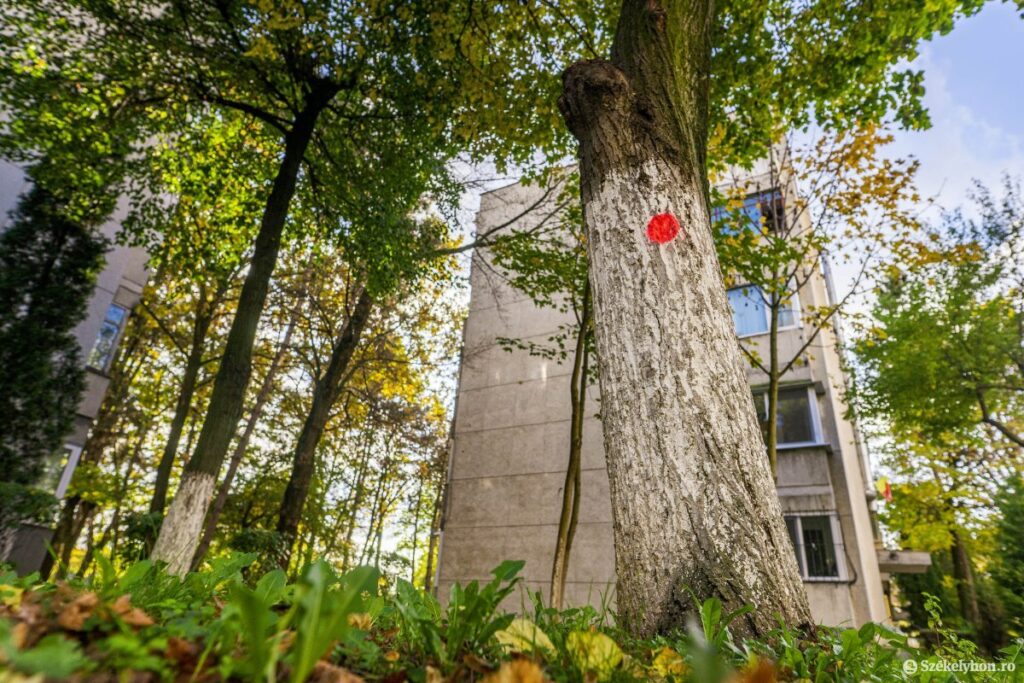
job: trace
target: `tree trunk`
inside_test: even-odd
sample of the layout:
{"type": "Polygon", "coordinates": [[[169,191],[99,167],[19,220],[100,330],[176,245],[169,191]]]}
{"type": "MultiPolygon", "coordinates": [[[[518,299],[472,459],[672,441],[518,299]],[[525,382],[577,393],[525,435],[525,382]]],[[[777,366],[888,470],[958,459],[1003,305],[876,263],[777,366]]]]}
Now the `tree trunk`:
{"type": "Polygon", "coordinates": [[[202,359],[207,335],[212,317],[205,312],[206,302],[202,301],[199,306],[193,325],[192,341],[190,347],[166,444],[158,464],[154,492],[149,509],[150,513],[162,514],[165,507],[171,474],[181,438],[188,416],[202,364],[202,359]]]}
{"type": "Polygon", "coordinates": [[[350,569],[350,564],[353,548],[353,537],[358,519],[358,514],[362,504],[365,493],[365,482],[371,451],[371,446],[367,441],[357,475],[349,510],[349,519],[344,542],[342,567],[346,570],[350,569]]]}
{"type": "Polygon", "coordinates": [[[424,480],[427,474],[421,470],[421,476],[417,488],[417,492],[413,509],[413,525],[410,564],[410,583],[415,585],[416,567],[416,554],[420,528],[420,515],[422,508],[423,498],[424,480]]]}
{"type": "Polygon", "coordinates": [[[961,613],[966,622],[972,626],[976,631],[981,629],[982,623],[972,564],[969,554],[960,531],[955,529],[952,533],[953,542],[950,548],[953,576],[961,609],[961,613]]]}
{"type": "Polygon", "coordinates": [[[600,370],[604,439],[612,501],[617,572],[617,606],[626,628],[638,637],[679,629],[697,608],[691,597],[721,599],[727,612],[751,604],[755,609],[732,625],[739,633],[757,635],[777,627],[776,614],[787,624],[810,623],[811,617],[774,488],[739,351],[710,228],[706,174],[708,92],[712,1],[624,0],[610,60],[590,60],[568,68],[560,104],[569,127],[579,141],[581,183],[600,370]],[[665,245],[652,244],[644,235],[650,217],[671,211],[683,225],[681,234],[665,245]]]}
{"type": "Polygon", "coordinates": [[[766,445],[771,474],[774,481],[777,477],[778,415],[778,404],[780,377],[778,349],[778,306],[777,302],[772,305],[770,316],[769,347],[769,370],[768,374],[769,382],[767,390],[767,419],[765,445],[766,445]]]}
{"type": "Polygon", "coordinates": [[[276,529],[282,539],[278,559],[281,568],[287,569],[302,513],[314,472],[316,450],[330,416],[331,409],[339,395],[342,382],[359,341],[372,308],[373,300],[364,287],[344,328],[334,344],[326,371],[317,381],[314,388],[312,404],[297,441],[290,477],[282,500],[276,529]]]}
{"type": "Polygon", "coordinates": [[[367,564],[372,559],[375,548],[376,530],[379,523],[379,518],[384,513],[382,501],[386,484],[386,480],[389,475],[390,463],[390,456],[386,456],[382,466],[381,471],[374,490],[373,501],[370,507],[370,516],[367,527],[367,533],[360,556],[359,565],[367,564]]]}
{"type": "Polygon", "coordinates": [[[578,519],[580,496],[582,446],[588,366],[588,348],[587,341],[590,323],[590,286],[588,281],[584,286],[581,321],[577,333],[573,369],[570,382],[570,402],[571,408],[569,457],[563,489],[562,505],[557,533],[550,588],[551,594],[550,605],[556,609],[563,609],[565,584],[569,566],[572,544],[578,519]]]}
{"type": "Polygon", "coordinates": [[[190,567],[192,571],[196,571],[209,549],[239,466],[247,451],[248,446],[264,408],[271,395],[278,371],[288,350],[298,316],[298,306],[290,319],[281,342],[264,377],[243,431],[230,458],[228,468],[218,488],[217,494],[206,516],[202,536],[191,562],[190,567]]]}
{"type": "Polygon", "coordinates": [[[429,594],[433,588],[434,573],[435,569],[434,566],[437,549],[441,514],[441,506],[443,498],[443,483],[435,499],[431,521],[430,532],[428,542],[423,591],[429,594]]]}
{"type": "Polygon", "coordinates": [[[320,113],[336,92],[323,85],[308,95],[305,108],[297,116],[291,129],[285,136],[285,150],[266,204],[254,248],[213,388],[210,401],[195,450],[186,465],[178,491],[168,510],[152,553],[152,559],[166,562],[168,571],[182,576],[189,568],[200,538],[203,523],[216,483],[216,479],[239,421],[251,373],[253,346],[279,250],[283,231],[304,155],[312,136],[320,113]]]}
{"type": "MultiPolygon", "coordinates": [[[[77,467],[98,464],[106,451],[117,435],[116,428],[126,405],[125,399],[130,386],[142,366],[141,357],[136,365],[128,365],[142,345],[143,338],[139,317],[134,315],[130,317],[120,349],[110,370],[111,380],[95,421],[84,445],[77,467]]],[[[64,501],[49,552],[44,559],[40,571],[41,576],[49,577],[58,559],[63,572],[68,572],[71,555],[88,519],[95,510],[97,504],[82,499],[79,494],[72,494],[64,501]]]]}

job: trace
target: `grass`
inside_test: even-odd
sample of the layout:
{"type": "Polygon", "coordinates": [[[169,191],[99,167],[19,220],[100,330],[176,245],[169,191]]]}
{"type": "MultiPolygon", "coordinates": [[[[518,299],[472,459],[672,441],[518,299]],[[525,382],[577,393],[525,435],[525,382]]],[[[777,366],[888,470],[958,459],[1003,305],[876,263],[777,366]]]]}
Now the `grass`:
{"type": "Polygon", "coordinates": [[[340,575],[326,562],[313,562],[291,583],[279,569],[255,578],[246,575],[254,556],[238,555],[216,561],[209,568],[178,579],[146,561],[119,572],[102,560],[97,577],[53,584],[0,571],[0,683],[53,680],[106,681],[266,681],[399,682],[483,681],[505,683],[635,681],[765,683],[772,681],[1024,681],[1024,659],[1021,642],[1003,651],[995,662],[983,660],[973,645],[944,629],[932,604],[939,644],[930,651],[917,650],[902,633],[872,623],[857,629],[822,628],[808,635],[782,627],[760,640],[736,640],[727,628],[734,615],[724,614],[718,600],[706,600],[692,622],[670,636],[638,641],[617,628],[609,612],[588,607],[558,611],[545,607],[535,594],[522,617],[503,612],[499,606],[517,591],[522,562],[505,562],[494,570],[491,582],[454,586],[445,605],[404,580],[386,581],[375,568],[361,567],[340,575]]]}

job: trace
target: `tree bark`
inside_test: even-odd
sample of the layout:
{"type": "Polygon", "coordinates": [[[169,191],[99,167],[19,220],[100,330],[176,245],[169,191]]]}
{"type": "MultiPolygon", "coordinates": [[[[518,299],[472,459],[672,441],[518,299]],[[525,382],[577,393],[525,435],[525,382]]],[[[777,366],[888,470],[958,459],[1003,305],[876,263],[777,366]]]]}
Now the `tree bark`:
{"type": "Polygon", "coordinates": [[[207,314],[205,301],[201,301],[193,323],[192,339],[184,370],[167,441],[157,468],[154,492],[149,509],[150,513],[162,514],[165,508],[171,474],[181,438],[188,416],[202,364],[202,359],[206,340],[213,314],[207,314]]]}
{"type": "Polygon", "coordinates": [[[178,492],[170,506],[151,556],[155,560],[165,562],[170,573],[182,575],[188,570],[200,538],[202,526],[215,485],[216,479],[238,424],[251,374],[253,346],[280,247],[283,232],[305,152],[312,138],[318,117],[336,93],[336,88],[323,82],[308,95],[304,108],[297,116],[290,131],[285,135],[285,150],[266,204],[247,273],[215,380],[209,405],[195,449],[184,470],[178,492]]]}
{"type": "Polygon", "coordinates": [[[563,495],[553,563],[551,583],[551,606],[558,610],[563,607],[566,578],[569,566],[572,545],[578,520],[581,491],[581,463],[588,367],[588,349],[587,340],[591,320],[590,307],[590,286],[588,281],[584,286],[581,320],[577,333],[573,369],[570,381],[570,402],[571,408],[569,457],[563,489],[563,495]]]}
{"type": "Polygon", "coordinates": [[[441,482],[434,502],[429,535],[423,588],[424,592],[430,594],[434,587],[433,583],[434,579],[435,565],[434,567],[440,529],[441,507],[443,499],[443,490],[444,484],[441,482]]]}
{"type": "MultiPolygon", "coordinates": [[[[143,339],[139,316],[131,315],[121,347],[110,370],[111,380],[95,421],[84,445],[78,466],[98,464],[106,451],[117,435],[116,427],[124,412],[126,398],[129,387],[142,366],[141,358],[134,365],[129,365],[129,359],[135,360],[143,339]]],[[[41,576],[49,577],[57,563],[65,574],[69,569],[71,555],[88,519],[95,512],[96,504],[85,500],[78,494],[72,494],[64,501],[49,552],[44,558],[40,571],[41,576]]]]}
{"type": "Polygon", "coordinates": [[[566,71],[560,106],[570,129],[579,142],[581,185],[594,306],[605,449],[611,490],[617,572],[617,606],[625,627],[636,636],[648,636],[680,628],[698,607],[692,600],[719,597],[727,611],[751,604],[755,610],[733,623],[734,631],[757,636],[777,627],[776,614],[787,624],[810,624],[811,617],[774,488],[739,351],[710,228],[706,166],[709,79],[713,12],[711,0],[624,0],[610,59],[577,63],[566,71]],[[644,233],[650,217],[668,211],[677,215],[684,229],[665,245],[650,244],[644,233]]]}
{"type": "Polygon", "coordinates": [[[278,558],[279,565],[284,569],[288,567],[302,512],[308,494],[314,471],[316,450],[330,416],[331,409],[339,396],[343,379],[359,342],[373,305],[373,300],[365,287],[360,294],[355,306],[341,333],[333,345],[330,359],[326,370],[315,384],[312,404],[297,441],[290,476],[281,502],[276,530],[280,534],[281,542],[278,558]]]}
{"type": "Polygon", "coordinates": [[[779,314],[777,302],[773,302],[770,312],[769,348],[769,370],[768,374],[769,382],[767,390],[767,405],[766,446],[771,474],[774,482],[777,476],[778,440],[778,403],[780,379],[781,375],[779,368],[779,345],[778,332],[779,314]]]}
{"type": "Polygon", "coordinates": [[[961,609],[961,614],[967,623],[977,630],[982,629],[982,622],[975,583],[972,563],[960,530],[953,529],[952,534],[953,542],[950,549],[953,576],[961,609]]]}
{"type": "Polygon", "coordinates": [[[204,523],[203,533],[190,565],[191,571],[196,571],[211,546],[219,520],[227,501],[233,482],[264,408],[271,395],[278,371],[288,350],[298,316],[298,306],[289,322],[277,351],[269,367],[258,392],[244,429],[230,457],[228,468],[218,488],[217,494],[209,510],[204,523]]]}

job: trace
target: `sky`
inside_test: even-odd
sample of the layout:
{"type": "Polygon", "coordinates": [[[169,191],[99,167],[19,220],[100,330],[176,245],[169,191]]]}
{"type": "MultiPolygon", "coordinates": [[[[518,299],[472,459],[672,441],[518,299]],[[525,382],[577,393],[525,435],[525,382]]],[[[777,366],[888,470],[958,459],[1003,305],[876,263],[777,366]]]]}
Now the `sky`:
{"type": "Polygon", "coordinates": [[[919,57],[909,65],[925,72],[925,102],[932,120],[932,127],[925,131],[896,131],[892,151],[895,156],[914,156],[921,162],[917,183],[923,197],[931,197],[940,207],[953,208],[965,203],[973,180],[977,179],[994,189],[999,185],[1002,174],[1008,172],[1024,179],[1024,20],[1013,5],[1003,2],[990,2],[975,16],[960,21],[950,33],[922,43],[919,57]]]}

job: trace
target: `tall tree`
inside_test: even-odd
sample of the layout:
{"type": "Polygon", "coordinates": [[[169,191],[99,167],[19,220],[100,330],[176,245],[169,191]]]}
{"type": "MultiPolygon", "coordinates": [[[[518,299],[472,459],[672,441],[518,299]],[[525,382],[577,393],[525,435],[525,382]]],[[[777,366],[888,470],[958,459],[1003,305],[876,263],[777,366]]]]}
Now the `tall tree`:
{"type": "Polygon", "coordinates": [[[990,552],[988,539],[991,535],[995,500],[1001,482],[1015,475],[1021,464],[1013,464],[1013,455],[988,447],[935,447],[920,436],[880,432],[883,438],[880,463],[891,475],[891,499],[882,504],[879,515],[881,521],[896,538],[901,547],[930,552],[946,583],[955,592],[950,601],[966,628],[983,638],[990,630],[985,612],[983,589],[990,580],[984,573],[990,552]]]}
{"type": "Polygon", "coordinates": [[[1024,632],[1024,547],[1020,540],[1024,535],[1024,477],[1019,476],[1008,478],[998,496],[997,501],[1000,517],[997,528],[993,575],[1002,595],[1007,613],[1013,621],[1013,627],[1018,636],[1024,632]]]}
{"type": "Polygon", "coordinates": [[[949,575],[964,623],[991,644],[1000,638],[983,601],[991,580],[984,568],[992,564],[989,543],[997,513],[996,496],[1004,481],[1016,478],[1024,465],[1019,437],[1024,419],[1021,385],[1021,334],[1024,282],[1019,264],[1022,206],[1018,188],[1009,180],[1004,198],[996,202],[984,188],[977,188],[978,210],[976,219],[959,212],[948,213],[914,257],[889,266],[877,289],[875,300],[854,344],[857,376],[850,394],[856,412],[883,434],[887,448],[883,463],[894,474],[893,501],[884,506],[881,519],[910,547],[949,554],[949,575]]]}
{"type": "Polygon", "coordinates": [[[287,568],[314,471],[314,463],[317,449],[335,403],[340,396],[349,367],[373,308],[373,298],[365,288],[361,288],[344,324],[330,348],[330,354],[322,375],[315,379],[311,406],[298,437],[294,452],[291,472],[283,496],[276,529],[280,536],[281,550],[278,560],[282,567],[287,568]]]}
{"type": "Polygon", "coordinates": [[[623,0],[609,57],[576,63],[565,72],[561,107],[569,129],[577,139],[600,372],[605,449],[611,485],[618,583],[617,602],[629,630],[642,635],[676,628],[693,607],[691,595],[720,597],[728,608],[756,605],[736,626],[758,634],[776,627],[776,614],[789,624],[809,621],[810,615],[785,530],[739,356],[710,228],[706,166],[710,133],[719,162],[745,158],[784,127],[816,118],[824,125],[847,129],[855,120],[875,121],[892,109],[903,124],[923,124],[919,74],[892,73],[892,64],[914,52],[916,41],[950,25],[963,5],[950,1],[925,14],[912,1],[879,7],[832,2],[758,4],[697,2],[623,0]],[[681,223],[681,234],[673,236],[674,221],[681,223]],[[644,236],[649,224],[656,244],[644,236]]]}
{"type": "Polygon", "coordinates": [[[832,135],[827,130],[811,143],[798,144],[789,136],[769,148],[764,171],[755,175],[753,181],[740,179],[732,169],[715,180],[731,182],[716,198],[713,226],[719,260],[741,319],[767,318],[767,334],[741,338],[740,349],[752,367],[760,371],[768,382],[764,392],[766,408],[760,416],[772,474],[777,472],[780,384],[790,371],[808,363],[814,348],[829,344],[837,348],[843,343],[837,323],[842,313],[869,290],[877,274],[887,265],[913,256],[918,226],[914,213],[918,199],[913,180],[918,164],[912,160],[891,160],[883,154],[892,137],[870,125],[832,135]],[[851,274],[843,295],[811,306],[814,289],[819,288],[832,298],[835,291],[825,286],[825,273],[831,264],[838,264],[851,274]],[[800,341],[794,349],[782,349],[783,328],[801,327],[800,341]]]}
{"type": "Polygon", "coordinates": [[[438,200],[452,196],[443,186],[446,160],[468,149],[476,159],[494,153],[502,160],[528,160],[535,143],[551,150],[553,102],[554,72],[573,49],[549,43],[561,16],[557,8],[494,8],[465,3],[339,2],[332,0],[260,4],[187,0],[168,7],[146,0],[119,4],[100,0],[35,0],[2,9],[15,22],[3,38],[3,104],[14,122],[0,141],[10,157],[31,158],[41,149],[75,167],[77,137],[97,137],[109,147],[113,141],[132,150],[123,164],[108,172],[111,187],[133,173],[134,161],[151,151],[154,139],[176,140],[186,133],[189,117],[234,110],[262,124],[264,142],[278,165],[261,179],[267,190],[260,213],[251,217],[258,226],[239,299],[198,438],[154,549],[154,557],[183,573],[191,559],[216,476],[236,428],[250,376],[253,343],[296,190],[306,194],[349,242],[364,248],[371,290],[386,288],[411,254],[400,221],[424,193],[436,188],[438,200]],[[522,84],[538,82],[524,66],[548,66],[540,95],[522,84]],[[525,20],[536,21],[540,34],[522,33],[525,20]],[[96,122],[117,125],[99,131],[96,122]],[[52,16],[75,18],[55,23],[52,16]]]}
{"type": "Polygon", "coordinates": [[[976,192],[978,218],[970,218],[960,211],[948,214],[939,228],[933,231],[934,243],[909,267],[893,267],[881,288],[868,325],[854,347],[861,364],[855,396],[860,412],[870,418],[883,418],[898,432],[917,433],[934,445],[985,444],[993,435],[1016,447],[1024,447],[1024,273],[1020,256],[1024,251],[1024,205],[1019,184],[1007,178],[1004,197],[998,201],[980,185],[976,192]]]}
{"type": "Polygon", "coordinates": [[[84,316],[108,242],[83,221],[66,215],[67,202],[37,183],[22,196],[13,214],[11,223],[0,236],[0,424],[0,531],[5,531],[26,519],[44,520],[53,496],[35,489],[47,465],[59,457],[64,439],[71,430],[85,381],[84,361],[73,330],[84,316]]]}
{"type": "Polygon", "coordinates": [[[144,299],[145,310],[165,333],[172,346],[184,360],[174,412],[158,464],[149,513],[159,518],[163,514],[170,488],[171,476],[187,421],[194,408],[194,398],[203,373],[217,355],[210,342],[211,331],[229,306],[253,235],[252,216],[259,213],[263,188],[259,179],[266,175],[266,167],[272,164],[262,143],[260,125],[230,110],[217,116],[199,117],[189,123],[188,133],[178,136],[174,143],[155,146],[145,158],[149,175],[134,178],[137,210],[125,220],[125,232],[138,244],[148,249],[150,268],[161,274],[162,288],[144,299]],[[164,320],[164,310],[186,302],[190,309],[188,315],[172,315],[177,325],[164,320]]]}

